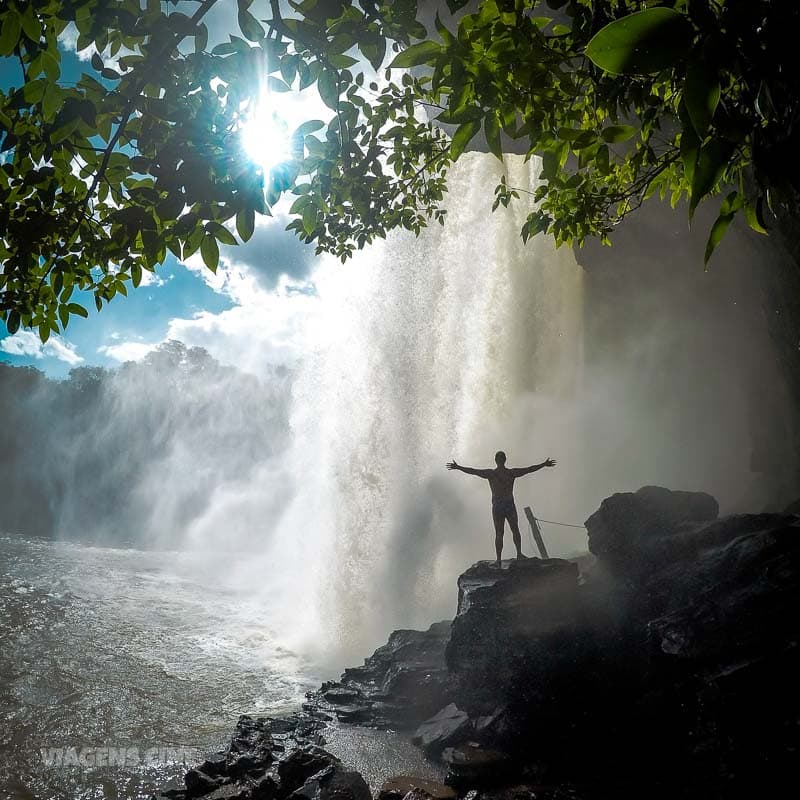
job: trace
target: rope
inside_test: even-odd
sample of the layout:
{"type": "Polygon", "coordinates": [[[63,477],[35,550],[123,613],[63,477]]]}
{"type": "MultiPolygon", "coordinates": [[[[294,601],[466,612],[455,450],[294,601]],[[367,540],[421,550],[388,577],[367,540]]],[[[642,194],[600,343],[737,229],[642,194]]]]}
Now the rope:
{"type": "Polygon", "coordinates": [[[548,524],[552,524],[562,526],[585,529],[585,525],[573,524],[561,522],[546,520],[535,517],[533,518],[538,522],[542,522],[548,524]]]}

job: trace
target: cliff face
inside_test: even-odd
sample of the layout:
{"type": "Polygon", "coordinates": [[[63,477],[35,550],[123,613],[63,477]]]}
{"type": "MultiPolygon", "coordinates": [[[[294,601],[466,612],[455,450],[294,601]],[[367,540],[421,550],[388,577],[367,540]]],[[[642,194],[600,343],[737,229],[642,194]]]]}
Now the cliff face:
{"type": "MultiPolygon", "coordinates": [[[[423,722],[415,738],[430,754],[444,758],[455,786],[477,785],[522,771],[541,779],[640,788],[645,780],[649,796],[736,797],[777,785],[790,776],[798,744],[800,652],[800,519],[792,515],[768,514],[717,517],[716,501],[707,495],[650,488],[609,498],[586,523],[596,562],[580,576],[576,564],[560,559],[503,562],[502,570],[480,561],[460,576],[458,612],[449,630],[443,625],[437,630],[444,635],[435,659],[414,672],[404,671],[405,723],[423,722]],[[426,708],[438,704],[439,712],[426,721],[408,705],[417,679],[426,708]]],[[[327,687],[326,697],[336,711],[336,691],[351,690],[345,720],[356,706],[363,721],[379,725],[381,705],[393,705],[392,689],[384,679],[381,697],[373,697],[353,679],[362,674],[349,670],[340,685],[327,687]]],[[[402,661],[422,663],[412,655],[413,646],[403,652],[402,661]]]]}

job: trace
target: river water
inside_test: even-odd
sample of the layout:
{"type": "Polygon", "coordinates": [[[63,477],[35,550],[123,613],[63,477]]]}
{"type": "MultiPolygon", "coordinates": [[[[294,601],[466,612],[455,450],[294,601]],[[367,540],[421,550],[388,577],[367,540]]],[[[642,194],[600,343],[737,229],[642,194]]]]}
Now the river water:
{"type": "MultiPolygon", "coordinates": [[[[84,546],[79,544],[0,538],[0,798],[146,798],[169,777],[180,774],[203,753],[224,746],[239,714],[281,714],[295,709],[323,677],[313,664],[277,644],[270,629],[269,608],[212,580],[195,578],[193,557],[182,553],[84,546]]],[[[333,746],[349,761],[378,761],[397,744],[358,732],[332,731],[333,746]]]]}
{"type": "Polygon", "coordinates": [[[0,540],[0,627],[4,640],[0,656],[0,785],[12,796],[112,797],[110,781],[122,797],[147,796],[148,787],[183,768],[175,763],[221,745],[240,713],[272,714],[294,709],[320,677],[309,663],[274,643],[263,606],[210,580],[193,579],[191,557],[180,553],[107,548],[6,538],[0,540]],[[93,748],[125,748],[127,765],[120,769],[91,769],[91,764],[69,765],[76,753],[93,748]],[[59,748],[61,766],[48,769],[42,763],[42,749],[59,748]]]}

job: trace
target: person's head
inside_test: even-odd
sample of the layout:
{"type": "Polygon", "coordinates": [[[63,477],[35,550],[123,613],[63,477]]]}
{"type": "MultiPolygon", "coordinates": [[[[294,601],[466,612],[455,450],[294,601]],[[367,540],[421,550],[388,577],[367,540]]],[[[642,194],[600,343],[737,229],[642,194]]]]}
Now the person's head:
{"type": "Polygon", "coordinates": [[[498,466],[502,466],[505,465],[506,459],[506,454],[502,451],[498,451],[495,456],[495,461],[498,466]]]}

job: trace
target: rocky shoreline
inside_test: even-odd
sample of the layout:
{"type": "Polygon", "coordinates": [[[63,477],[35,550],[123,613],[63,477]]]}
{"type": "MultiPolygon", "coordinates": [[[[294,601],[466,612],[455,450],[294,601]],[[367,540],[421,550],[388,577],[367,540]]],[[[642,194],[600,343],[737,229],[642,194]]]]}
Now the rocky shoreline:
{"type": "Polygon", "coordinates": [[[361,666],[347,669],[339,681],[325,683],[296,714],[284,719],[241,717],[228,750],[214,755],[186,774],[183,784],[164,787],[162,796],[178,800],[202,797],[213,800],[371,800],[372,792],[363,778],[325,749],[328,725],[361,725],[405,731],[427,756],[447,768],[444,783],[397,774],[376,791],[379,800],[547,800],[551,798],[737,798],[766,796],[793,781],[800,738],[800,617],[800,519],[794,513],[718,516],[717,502],[708,495],[646,487],[607,498],[587,522],[591,560],[535,559],[503,562],[502,569],[480,561],[460,576],[457,616],[423,631],[399,630],[361,666]]]}

